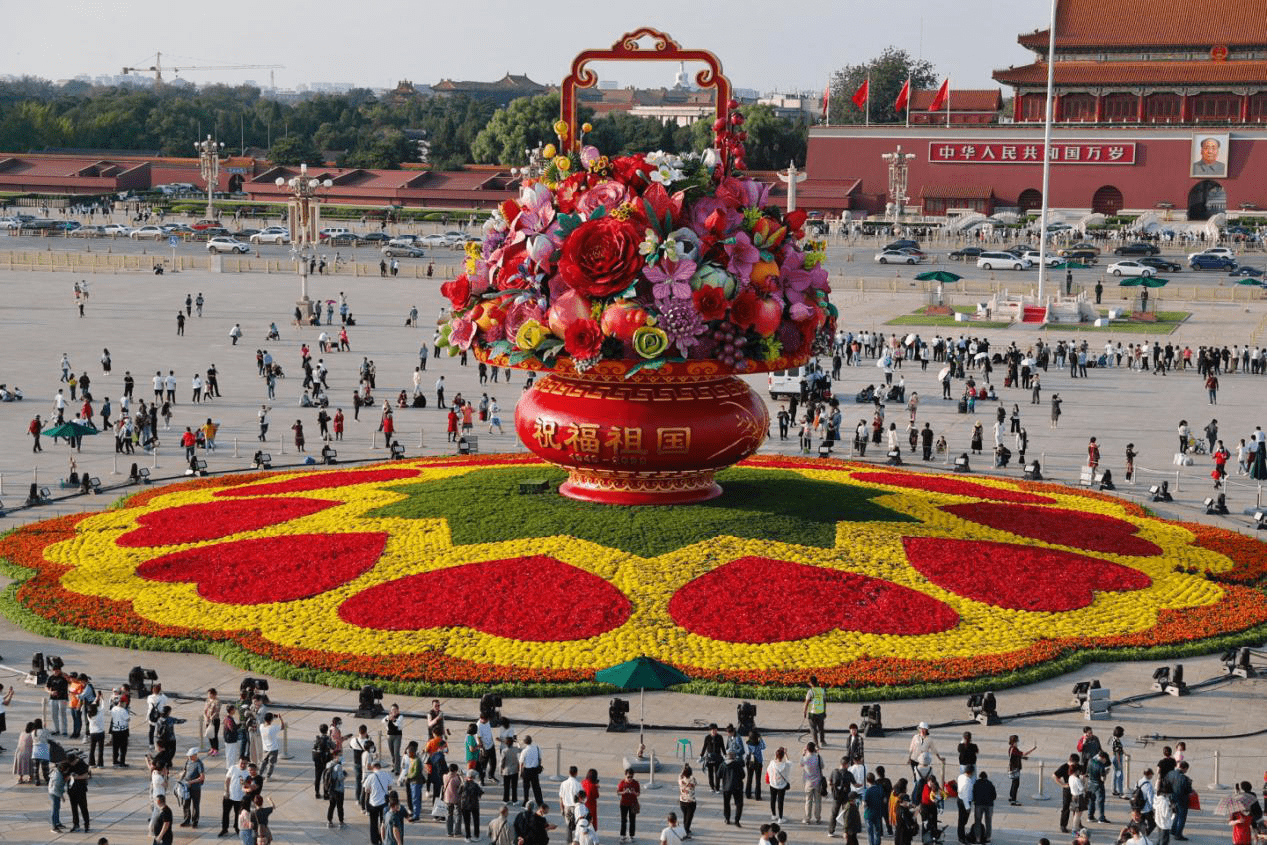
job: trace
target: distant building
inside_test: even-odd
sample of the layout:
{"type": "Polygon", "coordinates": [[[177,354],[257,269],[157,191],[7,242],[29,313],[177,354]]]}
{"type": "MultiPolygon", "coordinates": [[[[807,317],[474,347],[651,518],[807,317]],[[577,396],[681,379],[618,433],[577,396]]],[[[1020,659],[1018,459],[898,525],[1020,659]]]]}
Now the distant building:
{"type": "Polygon", "coordinates": [[[915,90],[911,96],[910,124],[915,125],[938,124],[946,125],[948,113],[950,125],[997,123],[1004,99],[998,89],[959,90],[951,89],[946,104],[936,112],[928,111],[936,95],[937,90],[915,90]]]}
{"type": "Polygon", "coordinates": [[[443,79],[431,86],[431,91],[435,96],[448,97],[463,95],[477,99],[490,100],[503,107],[517,98],[535,96],[549,92],[551,88],[533,81],[525,75],[514,75],[507,73],[502,79],[493,82],[461,81],[443,79]]]}

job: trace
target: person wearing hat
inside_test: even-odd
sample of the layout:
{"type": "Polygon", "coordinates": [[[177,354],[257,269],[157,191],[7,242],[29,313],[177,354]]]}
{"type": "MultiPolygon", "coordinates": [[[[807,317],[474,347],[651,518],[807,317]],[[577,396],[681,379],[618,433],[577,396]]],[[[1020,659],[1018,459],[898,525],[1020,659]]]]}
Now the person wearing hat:
{"type": "Polygon", "coordinates": [[[193,747],[187,750],[187,759],[180,780],[185,785],[186,797],[183,803],[183,818],[180,826],[197,828],[200,814],[201,790],[205,780],[205,765],[199,758],[199,748],[193,747]]]}
{"type": "Polygon", "coordinates": [[[927,722],[920,722],[910,743],[908,756],[914,777],[918,779],[920,775],[918,770],[920,758],[926,753],[936,757],[944,763],[945,759],[937,750],[930,734],[927,722]]]}

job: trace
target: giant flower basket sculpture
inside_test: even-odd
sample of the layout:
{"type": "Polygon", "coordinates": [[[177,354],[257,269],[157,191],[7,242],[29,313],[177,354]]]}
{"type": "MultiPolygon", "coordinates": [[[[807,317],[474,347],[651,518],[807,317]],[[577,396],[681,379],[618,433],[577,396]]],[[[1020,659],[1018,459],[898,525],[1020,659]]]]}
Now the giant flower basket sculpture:
{"type": "Polygon", "coordinates": [[[646,29],[627,34],[610,49],[581,52],[563,86],[562,117],[555,127],[560,144],[546,146],[541,175],[524,177],[518,199],[503,203],[486,224],[484,242],[469,253],[464,274],[441,287],[454,309],[441,341],[454,354],[467,349],[489,364],[550,373],[517,403],[516,432],[530,451],[570,472],[560,492],[573,498],[613,504],[677,504],[707,500],[721,493],[713,474],[754,453],[765,439],[769,420],[765,404],[738,375],[796,367],[827,345],[836,325],[822,254],[802,249],[804,212],[784,212],[769,202],[769,187],[745,176],[743,120],[715,57],[705,51],[683,50],[665,34],[646,29]],[[699,85],[717,89],[713,147],[701,155],[639,154],[610,158],[583,142],[589,125],[575,126],[575,89],[597,82],[585,64],[594,59],[702,60],[699,85]],[[639,46],[642,38],[652,39],[652,51],[639,46]]]}

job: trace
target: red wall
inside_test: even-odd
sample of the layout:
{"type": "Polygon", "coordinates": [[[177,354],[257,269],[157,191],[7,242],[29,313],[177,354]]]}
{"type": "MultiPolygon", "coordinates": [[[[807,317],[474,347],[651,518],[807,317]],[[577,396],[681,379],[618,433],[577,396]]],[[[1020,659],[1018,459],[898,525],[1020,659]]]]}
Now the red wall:
{"type": "MultiPolygon", "coordinates": [[[[1004,141],[1029,144],[1042,142],[1042,131],[1014,126],[995,126],[972,130],[905,127],[812,127],[807,156],[808,179],[862,179],[852,207],[882,214],[888,179],[887,165],[879,156],[894,151],[898,144],[917,157],[909,164],[907,193],[912,206],[919,207],[922,185],[984,185],[994,189],[995,205],[1016,206],[1018,195],[1026,189],[1042,190],[1041,164],[929,163],[929,143],[974,143],[1004,141]]],[[[1178,209],[1187,209],[1189,190],[1201,180],[1190,177],[1193,129],[1174,130],[1150,129],[1097,130],[1085,128],[1053,131],[1053,144],[1068,141],[1105,142],[1134,142],[1137,156],[1133,165],[1105,164],[1052,164],[1050,206],[1054,208],[1090,208],[1097,188],[1112,184],[1122,192],[1124,209],[1151,209],[1164,200],[1178,209]]],[[[1217,180],[1226,190],[1229,210],[1239,209],[1241,203],[1250,202],[1267,209],[1267,131],[1231,132],[1228,177],[1217,180]]]]}

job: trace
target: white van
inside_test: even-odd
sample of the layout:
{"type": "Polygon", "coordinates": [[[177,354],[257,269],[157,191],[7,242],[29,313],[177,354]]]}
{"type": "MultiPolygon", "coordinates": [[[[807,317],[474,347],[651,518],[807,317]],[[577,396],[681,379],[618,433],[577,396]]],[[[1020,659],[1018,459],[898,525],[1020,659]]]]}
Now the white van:
{"type": "Polygon", "coordinates": [[[816,360],[797,368],[771,371],[768,375],[768,387],[771,398],[776,401],[796,396],[800,397],[802,379],[808,384],[814,374],[820,373],[824,379],[826,390],[830,393],[830,380],[829,375],[816,360]]]}

